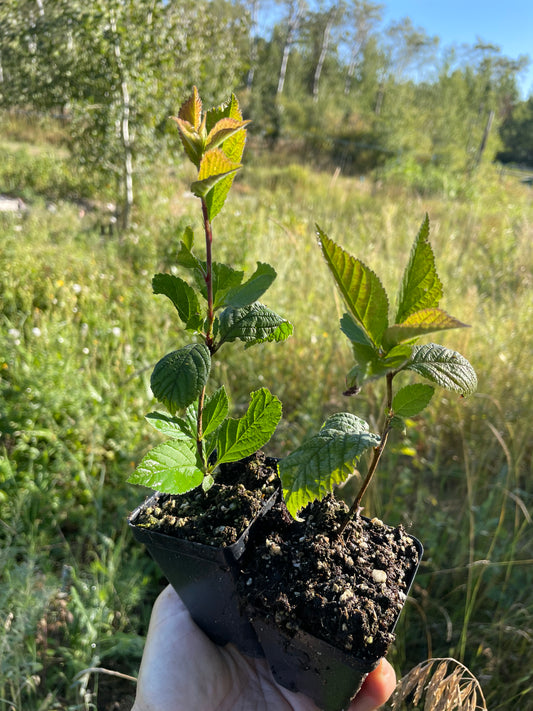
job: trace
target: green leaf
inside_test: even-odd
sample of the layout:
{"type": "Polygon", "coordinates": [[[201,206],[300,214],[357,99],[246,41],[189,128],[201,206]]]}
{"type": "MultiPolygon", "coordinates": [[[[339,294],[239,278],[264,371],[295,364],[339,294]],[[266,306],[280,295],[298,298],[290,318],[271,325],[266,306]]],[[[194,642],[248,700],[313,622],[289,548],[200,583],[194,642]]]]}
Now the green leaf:
{"type": "Polygon", "coordinates": [[[317,226],[317,234],[324,258],[344,299],[346,306],[357,323],[363,327],[367,335],[375,346],[381,345],[382,336],[388,324],[388,300],[387,295],[380,281],[374,272],[363,263],[350,255],[334,242],[317,226]]]}
{"type": "Polygon", "coordinates": [[[206,111],[206,129],[209,133],[221,119],[227,118],[231,118],[239,120],[242,120],[242,113],[241,113],[237,97],[233,93],[230,98],[230,99],[216,107],[211,108],[206,111]]]}
{"type": "Polygon", "coordinates": [[[180,119],[187,121],[196,132],[199,132],[201,127],[202,113],[202,103],[196,86],[194,86],[192,95],[182,104],[179,110],[178,115],[180,119]]]}
{"type": "Polygon", "coordinates": [[[178,410],[186,407],[197,398],[205,385],[209,374],[211,362],[210,352],[204,344],[188,344],[182,348],[166,355],[157,363],[151,377],[151,386],[154,396],[167,407],[172,415],[178,410]]]}
{"type": "Polygon", "coordinates": [[[189,240],[181,240],[179,249],[176,258],[176,263],[180,266],[196,272],[202,277],[206,274],[206,270],[205,262],[203,262],[196,257],[191,250],[193,243],[189,244],[189,240]]]}
{"type": "Polygon", "coordinates": [[[158,412],[153,412],[146,415],[147,421],[157,430],[163,434],[173,439],[185,439],[195,438],[195,431],[187,420],[182,418],[169,416],[158,412]]]}
{"type": "Polygon", "coordinates": [[[205,150],[207,151],[220,146],[225,141],[242,129],[251,121],[248,120],[244,121],[233,118],[222,118],[213,126],[208,135],[206,141],[205,150]]]}
{"type": "Polygon", "coordinates": [[[353,474],[356,463],[365,451],[378,445],[380,440],[379,436],[368,432],[368,424],[350,413],[340,413],[329,418],[324,424],[320,432],[309,439],[287,457],[281,460],[278,465],[281,480],[284,499],[290,514],[295,517],[302,508],[316,499],[320,499],[353,474]]]}
{"type": "MultiPolygon", "coordinates": [[[[215,185],[220,181],[236,172],[242,166],[238,163],[233,163],[222,150],[216,148],[205,153],[201,160],[198,179],[191,184],[191,191],[198,197],[205,198],[215,185]]],[[[212,211],[208,203],[208,215],[210,219],[213,219],[212,211]]]]}
{"type": "Polygon", "coordinates": [[[396,324],[405,322],[408,317],[418,311],[428,308],[437,308],[443,293],[442,285],[436,271],[434,255],[429,240],[429,219],[426,215],[412,248],[408,264],[403,276],[398,302],[398,310],[395,320],[396,324]]]}
{"type": "Polygon", "coordinates": [[[285,340],[292,332],[292,325],[284,319],[259,302],[240,308],[228,307],[220,314],[219,325],[219,331],[221,342],[231,342],[238,339],[244,342],[249,346],[269,341],[278,341],[285,340]]]}
{"type": "Polygon", "coordinates": [[[403,368],[416,372],[431,381],[446,389],[465,395],[473,394],[477,387],[477,376],[471,364],[461,354],[437,344],[431,343],[413,347],[411,358],[403,368]]]}
{"type": "MultiPolygon", "coordinates": [[[[239,287],[244,276],[244,272],[233,268],[223,263],[214,262],[212,265],[212,281],[214,310],[226,305],[226,300],[228,293],[239,287]]],[[[207,299],[207,291],[204,284],[202,288],[202,292],[207,299]]]]}
{"type": "Polygon", "coordinates": [[[282,414],[282,403],[266,389],[266,387],[252,393],[249,406],[245,415],[239,419],[230,418],[224,421],[219,430],[217,440],[217,464],[236,461],[252,454],[261,448],[269,441],[277,426],[282,414]]]}
{"type": "Polygon", "coordinates": [[[257,262],[257,267],[255,271],[248,280],[238,287],[231,289],[225,298],[224,305],[239,308],[247,306],[258,300],[267,290],[276,278],[276,271],[269,264],[257,262]]]}
{"type": "Polygon", "coordinates": [[[404,387],[399,390],[394,397],[392,403],[392,409],[396,417],[411,417],[422,411],[430,402],[434,393],[434,388],[430,385],[416,383],[404,387]]]}
{"type": "Polygon", "coordinates": [[[196,446],[194,440],[178,440],[174,439],[159,445],[146,454],[135,471],[127,480],[131,483],[145,486],[160,492],[172,494],[182,494],[195,488],[202,483],[204,476],[202,469],[198,467],[197,460],[196,446]]]}
{"type": "Polygon", "coordinates": [[[179,277],[169,274],[156,274],[152,280],[153,293],[168,296],[176,308],[179,316],[187,329],[195,330],[199,329],[203,321],[197,295],[192,287],[179,277]]]}
{"type": "Polygon", "coordinates": [[[341,330],[348,338],[352,343],[364,346],[370,348],[377,353],[378,352],[363,327],[356,323],[352,316],[349,314],[345,313],[340,320],[340,326],[341,330]]]}
{"type": "Polygon", "coordinates": [[[181,141],[187,155],[193,164],[197,167],[199,167],[203,150],[203,141],[194,128],[188,121],[178,117],[171,117],[177,124],[181,141]]]}
{"type": "MultiPolygon", "coordinates": [[[[356,363],[347,375],[347,388],[360,387],[367,381],[383,376],[387,373],[401,368],[410,357],[411,355],[412,346],[398,346],[384,354],[368,341],[365,344],[362,337],[360,341],[352,340],[352,349],[356,363]]],[[[351,335],[357,335],[355,331],[351,335]]]]}
{"type": "Polygon", "coordinates": [[[229,401],[224,386],[221,386],[211,397],[206,400],[202,414],[202,433],[204,438],[216,430],[228,415],[229,407],[229,401]]]}
{"type": "Polygon", "coordinates": [[[410,314],[402,323],[391,326],[384,332],[383,343],[390,347],[394,345],[426,335],[433,332],[456,328],[462,328],[469,327],[440,309],[434,308],[427,308],[410,314]]]}
{"type": "MultiPolygon", "coordinates": [[[[211,221],[219,213],[223,206],[233,182],[236,173],[234,172],[216,184],[213,188],[207,195],[205,199],[208,210],[208,214],[211,221]]],[[[231,98],[228,103],[218,108],[207,112],[207,116],[206,125],[208,130],[212,129],[218,121],[224,118],[230,118],[238,121],[242,121],[242,114],[236,97],[232,94],[231,98]]],[[[230,136],[222,143],[221,149],[229,159],[236,164],[240,164],[245,146],[246,136],[246,129],[243,128],[230,136]]]]}

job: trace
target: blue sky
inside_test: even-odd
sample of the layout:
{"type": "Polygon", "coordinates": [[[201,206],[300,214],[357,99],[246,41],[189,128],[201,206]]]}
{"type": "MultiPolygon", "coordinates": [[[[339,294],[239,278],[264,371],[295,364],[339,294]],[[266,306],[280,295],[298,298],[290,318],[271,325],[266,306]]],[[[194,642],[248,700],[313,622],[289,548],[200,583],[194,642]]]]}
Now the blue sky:
{"type": "MultiPolygon", "coordinates": [[[[383,27],[408,16],[416,28],[423,28],[431,36],[438,35],[441,48],[464,45],[474,46],[478,38],[483,42],[499,46],[503,55],[514,60],[521,55],[528,55],[532,60],[526,70],[519,78],[519,84],[524,99],[533,94],[533,0],[372,0],[385,6],[383,27]]],[[[261,14],[260,24],[270,25],[279,18],[283,6],[273,0],[263,0],[263,10],[261,14]]],[[[319,5],[320,0],[306,0],[312,8],[319,5]]]]}
{"type": "MultiPolygon", "coordinates": [[[[442,46],[466,44],[474,45],[478,37],[485,42],[498,45],[505,56],[515,59],[522,55],[529,55],[533,60],[533,0],[383,0],[386,9],[384,14],[385,24],[398,20],[406,16],[410,17],[415,27],[422,27],[431,35],[439,35],[442,46]]],[[[520,79],[520,83],[524,97],[533,94],[533,64],[530,64],[520,79]]]]}

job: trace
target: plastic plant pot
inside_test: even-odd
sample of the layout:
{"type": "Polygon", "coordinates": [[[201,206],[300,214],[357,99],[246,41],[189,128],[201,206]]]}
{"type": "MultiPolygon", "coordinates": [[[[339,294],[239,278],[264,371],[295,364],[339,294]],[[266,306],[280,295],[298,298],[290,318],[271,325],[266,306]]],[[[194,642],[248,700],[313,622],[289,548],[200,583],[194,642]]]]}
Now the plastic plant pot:
{"type": "MultiPolygon", "coordinates": [[[[298,631],[292,636],[282,631],[264,617],[261,613],[249,608],[248,613],[275,679],[278,683],[294,692],[300,692],[311,698],[319,708],[325,711],[341,711],[348,707],[351,700],[359,690],[367,674],[378,665],[380,658],[357,657],[357,650],[346,652],[302,630],[298,631]]],[[[417,549],[419,560],[408,581],[407,595],[414,579],[423,553],[422,543],[410,535],[417,549]]],[[[402,610],[400,610],[389,631],[393,633],[402,610]]]]}
{"type": "MultiPolygon", "coordinates": [[[[242,614],[235,584],[238,561],[244,552],[253,521],[235,543],[226,547],[215,547],[179,538],[136,525],[140,511],[160,499],[161,494],[155,494],[131,514],[128,522],[136,540],[144,544],[172,586],[180,596],[197,625],[218,645],[235,644],[242,653],[254,657],[260,657],[264,655],[254,630],[247,617],[242,614]]],[[[278,494],[274,494],[267,501],[255,520],[266,512],[273,504],[278,494]]]]}

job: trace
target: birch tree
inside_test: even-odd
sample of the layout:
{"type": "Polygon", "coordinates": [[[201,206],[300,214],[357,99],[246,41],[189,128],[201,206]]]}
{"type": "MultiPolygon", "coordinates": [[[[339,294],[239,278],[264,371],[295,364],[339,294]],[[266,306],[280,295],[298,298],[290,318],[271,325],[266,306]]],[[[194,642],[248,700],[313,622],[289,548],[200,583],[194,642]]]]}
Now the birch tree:
{"type": "Polygon", "coordinates": [[[287,13],[285,19],[287,29],[283,46],[282,59],[279,74],[276,94],[279,96],[283,93],[289,57],[292,48],[296,41],[305,15],[306,5],[305,0],[288,0],[287,5],[287,13]]]}

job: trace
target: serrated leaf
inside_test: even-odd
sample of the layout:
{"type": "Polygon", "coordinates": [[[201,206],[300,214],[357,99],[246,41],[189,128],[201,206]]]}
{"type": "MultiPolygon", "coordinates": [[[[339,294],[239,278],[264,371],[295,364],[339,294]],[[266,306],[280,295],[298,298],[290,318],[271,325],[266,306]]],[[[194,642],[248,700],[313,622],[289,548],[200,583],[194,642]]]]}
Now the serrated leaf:
{"type": "Polygon", "coordinates": [[[348,338],[353,343],[368,347],[377,353],[377,350],[368,336],[364,328],[357,323],[350,314],[344,313],[340,321],[340,326],[341,330],[348,338]]]}
{"type": "MultiPolygon", "coordinates": [[[[211,221],[219,213],[224,204],[236,174],[237,173],[233,173],[228,176],[216,184],[212,190],[208,193],[205,199],[211,221]]],[[[207,113],[207,123],[208,131],[218,121],[223,118],[231,118],[242,122],[242,114],[236,97],[232,94],[230,101],[225,105],[207,113]]],[[[244,150],[246,139],[246,129],[238,131],[225,140],[221,146],[222,150],[231,161],[237,164],[240,164],[244,150]]]]}
{"type": "Polygon", "coordinates": [[[154,396],[167,407],[172,415],[178,410],[186,407],[197,399],[207,381],[210,369],[211,361],[210,352],[204,344],[189,344],[164,356],[156,365],[151,377],[151,386],[154,396]]]}
{"type": "Polygon", "coordinates": [[[429,219],[426,215],[412,248],[407,266],[403,276],[398,302],[398,309],[395,320],[395,324],[402,323],[412,314],[427,308],[437,308],[443,293],[442,285],[436,271],[434,253],[428,240],[429,236],[429,219]]]}
{"type": "Polygon", "coordinates": [[[193,253],[187,242],[181,240],[179,249],[176,258],[176,263],[180,266],[195,271],[202,277],[205,275],[206,271],[205,263],[198,259],[193,253]]]}
{"type": "Polygon", "coordinates": [[[430,402],[434,393],[434,387],[425,384],[415,383],[404,387],[397,391],[392,402],[392,409],[396,417],[412,417],[422,411],[430,402]]]}
{"type": "Polygon", "coordinates": [[[339,413],[335,413],[327,418],[328,419],[324,422],[320,431],[323,433],[331,431],[338,431],[344,433],[359,433],[368,432],[369,428],[368,424],[365,420],[347,412],[343,412],[339,413]]]}
{"type": "Polygon", "coordinates": [[[267,290],[276,278],[276,271],[269,264],[257,262],[257,267],[255,271],[247,281],[237,287],[230,290],[225,297],[224,301],[224,305],[239,308],[249,305],[258,300],[267,290]]]}
{"type": "Polygon", "coordinates": [[[383,376],[387,373],[401,368],[410,357],[412,348],[411,346],[398,346],[384,354],[371,344],[360,343],[356,341],[352,341],[352,349],[356,363],[349,372],[347,376],[347,388],[360,387],[367,381],[383,376]]]}
{"type": "Polygon", "coordinates": [[[201,126],[202,112],[202,103],[196,86],[194,86],[192,95],[183,103],[179,110],[178,115],[179,118],[186,121],[198,132],[199,132],[201,126]]]}
{"type": "Polygon", "coordinates": [[[229,401],[224,386],[221,386],[211,397],[206,400],[202,414],[202,434],[204,438],[216,430],[228,415],[229,409],[229,401]]]}
{"type": "Polygon", "coordinates": [[[213,107],[206,111],[206,128],[209,133],[215,125],[222,119],[227,118],[232,118],[238,120],[242,120],[242,113],[241,113],[237,97],[232,93],[230,99],[217,107],[213,107]]]}
{"type": "Polygon", "coordinates": [[[379,444],[380,437],[367,431],[369,426],[362,420],[349,413],[340,413],[327,420],[318,434],[309,439],[287,457],[281,460],[278,465],[282,486],[284,500],[291,515],[295,517],[302,508],[316,499],[321,499],[337,485],[342,483],[354,472],[355,464],[366,450],[379,444]]]}
{"type": "Polygon", "coordinates": [[[228,307],[219,316],[219,333],[221,342],[231,342],[238,339],[250,345],[264,342],[285,340],[292,332],[292,325],[284,319],[259,302],[240,308],[228,307]]]}
{"type": "MultiPolygon", "coordinates": [[[[244,276],[244,272],[240,270],[236,270],[223,263],[214,262],[212,265],[212,275],[213,305],[215,310],[225,305],[227,294],[233,290],[239,287],[244,276]]],[[[201,291],[206,295],[205,284],[201,291]]]]}
{"type": "Polygon", "coordinates": [[[383,334],[388,324],[388,300],[387,295],[379,279],[374,272],[363,263],[350,255],[333,241],[317,226],[317,234],[324,258],[342,295],[348,310],[357,323],[363,327],[368,337],[374,345],[380,346],[383,334]]]}
{"type": "Polygon", "coordinates": [[[405,420],[401,417],[397,416],[393,416],[390,422],[390,426],[391,428],[401,432],[403,436],[406,436],[407,432],[405,420]]]}
{"type": "Polygon", "coordinates": [[[177,494],[182,494],[195,488],[203,482],[204,472],[198,467],[197,460],[196,446],[194,440],[178,440],[174,439],[159,445],[146,454],[135,471],[127,480],[131,483],[146,486],[162,493],[177,494]]]}
{"type": "Polygon", "coordinates": [[[206,140],[205,151],[218,147],[236,133],[244,128],[251,121],[247,120],[245,121],[232,118],[221,118],[209,132],[206,140]]]}
{"type": "Polygon", "coordinates": [[[402,323],[394,325],[385,330],[383,341],[388,347],[435,332],[456,328],[464,328],[468,326],[440,309],[434,308],[427,308],[410,314],[402,323]]]}
{"type": "Polygon", "coordinates": [[[189,122],[179,117],[171,117],[171,119],[175,121],[178,127],[179,136],[186,153],[189,158],[194,165],[199,168],[203,152],[203,141],[194,128],[189,122]]]}
{"type": "MultiPolygon", "coordinates": [[[[241,165],[230,160],[224,152],[217,147],[205,153],[202,158],[200,165],[198,176],[198,180],[191,184],[191,191],[198,197],[205,198],[208,192],[221,180],[238,170],[241,165]]],[[[212,220],[212,214],[208,215],[212,220]]]]}
{"type": "Polygon", "coordinates": [[[171,300],[178,312],[180,318],[184,324],[186,329],[197,330],[201,325],[203,320],[201,315],[201,311],[197,296],[193,288],[183,280],[175,275],[167,274],[156,274],[152,280],[152,286],[154,294],[161,294],[166,296],[171,300]]]}
{"type": "Polygon", "coordinates": [[[265,388],[251,393],[250,403],[247,412],[242,418],[225,420],[218,431],[217,442],[217,465],[226,462],[237,461],[256,452],[269,441],[277,426],[282,414],[282,406],[280,401],[265,388]]]}
{"type": "Polygon", "coordinates": [[[189,439],[195,437],[195,433],[186,419],[182,418],[169,416],[158,412],[153,412],[146,415],[146,420],[157,430],[161,433],[173,439],[189,439]]]}
{"type": "Polygon", "coordinates": [[[473,394],[477,387],[477,376],[472,366],[467,359],[457,352],[436,344],[431,343],[419,346],[413,346],[411,358],[403,368],[416,372],[429,380],[446,389],[465,395],[473,394]]]}

